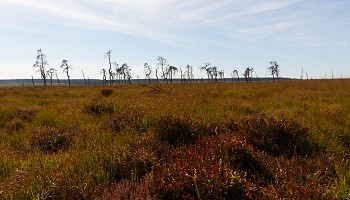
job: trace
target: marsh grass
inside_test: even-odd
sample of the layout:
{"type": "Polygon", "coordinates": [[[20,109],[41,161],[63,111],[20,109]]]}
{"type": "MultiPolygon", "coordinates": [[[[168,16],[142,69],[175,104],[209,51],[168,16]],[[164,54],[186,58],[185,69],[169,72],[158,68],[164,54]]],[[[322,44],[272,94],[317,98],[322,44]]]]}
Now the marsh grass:
{"type": "Polygon", "coordinates": [[[284,81],[272,83],[252,83],[188,84],[160,85],[162,92],[157,92],[158,85],[120,85],[109,88],[114,92],[108,96],[101,95],[101,91],[108,88],[102,86],[70,87],[17,87],[0,89],[0,199],[92,199],[124,198],[123,194],[127,193],[152,199],[161,199],[166,197],[201,198],[225,198],[234,191],[243,198],[260,199],[306,198],[317,199],[345,199],[349,197],[350,180],[349,149],[348,142],[350,126],[350,80],[314,80],[312,81],[284,81]],[[171,180],[176,180],[177,185],[171,180]]]}

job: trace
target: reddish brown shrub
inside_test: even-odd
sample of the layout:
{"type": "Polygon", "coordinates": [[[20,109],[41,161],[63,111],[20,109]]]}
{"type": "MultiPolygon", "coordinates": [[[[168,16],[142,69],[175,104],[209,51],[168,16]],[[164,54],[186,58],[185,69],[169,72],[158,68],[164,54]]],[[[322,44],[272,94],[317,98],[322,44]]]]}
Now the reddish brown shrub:
{"type": "Polygon", "coordinates": [[[109,89],[104,89],[100,91],[100,94],[103,96],[110,96],[113,92],[113,90],[109,89]]]}
{"type": "Polygon", "coordinates": [[[237,130],[238,128],[238,133],[247,139],[247,142],[253,145],[258,149],[262,150],[274,156],[285,155],[289,158],[291,158],[296,155],[299,156],[303,156],[312,154],[318,150],[318,148],[314,143],[310,141],[309,135],[309,131],[306,127],[299,123],[295,121],[289,121],[285,119],[276,119],[271,117],[262,116],[256,117],[246,118],[240,121],[239,125],[235,124],[230,124],[230,129],[237,130]]]}

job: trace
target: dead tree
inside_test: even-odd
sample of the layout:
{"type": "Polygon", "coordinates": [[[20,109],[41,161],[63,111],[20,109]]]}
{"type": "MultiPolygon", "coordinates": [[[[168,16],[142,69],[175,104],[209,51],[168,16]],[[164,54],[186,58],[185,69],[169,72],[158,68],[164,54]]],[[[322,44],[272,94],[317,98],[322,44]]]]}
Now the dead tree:
{"type": "Polygon", "coordinates": [[[279,64],[278,66],[277,61],[271,61],[269,62],[270,66],[269,68],[268,68],[271,73],[271,74],[273,77],[273,82],[275,79],[275,75],[278,81],[278,79],[280,70],[279,69],[279,64]]]}
{"type": "Polygon", "coordinates": [[[173,75],[175,75],[175,74],[178,70],[179,69],[173,66],[169,65],[168,65],[166,73],[167,76],[170,77],[170,83],[172,83],[173,79],[173,75]]]}
{"type": "Polygon", "coordinates": [[[48,61],[47,63],[46,55],[42,53],[42,50],[40,49],[38,50],[37,51],[37,55],[35,65],[34,63],[33,68],[38,68],[38,71],[41,75],[41,80],[42,78],[44,82],[44,86],[46,86],[46,80],[47,76],[46,71],[46,66],[48,66],[48,61]]]}
{"type": "Polygon", "coordinates": [[[233,75],[234,77],[237,76],[237,82],[241,81],[239,79],[239,75],[238,70],[233,70],[233,75]]]}
{"type": "Polygon", "coordinates": [[[60,86],[60,83],[59,78],[57,73],[56,72],[56,77],[58,85],[60,86]]]}
{"type": "Polygon", "coordinates": [[[201,72],[202,71],[205,70],[207,74],[208,78],[208,81],[210,81],[212,76],[211,77],[212,72],[212,68],[209,66],[212,64],[208,63],[204,63],[204,66],[200,67],[201,72]]]}
{"type": "Polygon", "coordinates": [[[103,76],[103,85],[106,85],[107,84],[107,80],[106,77],[107,79],[106,74],[106,69],[102,68],[101,71],[101,72],[103,76]]]}
{"type": "Polygon", "coordinates": [[[166,59],[160,56],[158,56],[157,61],[158,59],[158,63],[157,65],[161,67],[162,71],[162,78],[164,79],[165,83],[168,83],[168,78],[166,74],[167,69],[166,68],[166,63],[167,63],[166,59]]]}
{"type": "Polygon", "coordinates": [[[54,73],[55,75],[57,70],[54,68],[50,68],[47,72],[47,77],[48,75],[50,79],[50,83],[51,87],[53,82],[52,81],[52,80],[54,73]]]}
{"type": "Polygon", "coordinates": [[[69,67],[68,62],[67,60],[63,60],[61,66],[59,67],[63,68],[63,72],[66,73],[68,79],[69,87],[71,84],[70,79],[69,70],[73,68],[69,67]]]}
{"type": "Polygon", "coordinates": [[[87,84],[84,72],[83,71],[82,69],[83,80],[84,78],[84,84],[87,85],[87,84]]]}
{"type": "Polygon", "coordinates": [[[113,73],[112,69],[111,54],[112,50],[109,50],[109,51],[105,53],[105,57],[103,58],[108,58],[109,68],[108,73],[109,71],[109,77],[110,85],[114,84],[113,83],[112,81],[113,73]]]}
{"type": "Polygon", "coordinates": [[[150,76],[152,72],[151,66],[147,63],[145,63],[144,66],[145,79],[149,79],[148,80],[150,84],[151,82],[150,76]]]}

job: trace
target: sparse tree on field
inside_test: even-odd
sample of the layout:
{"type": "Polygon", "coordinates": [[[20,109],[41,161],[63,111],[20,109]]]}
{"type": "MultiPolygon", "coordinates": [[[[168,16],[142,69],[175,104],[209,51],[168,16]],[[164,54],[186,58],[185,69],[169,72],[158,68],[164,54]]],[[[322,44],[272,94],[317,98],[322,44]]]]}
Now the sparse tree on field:
{"type": "Polygon", "coordinates": [[[147,63],[145,63],[144,66],[145,79],[148,79],[149,81],[149,83],[151,83],[150,74],[151,76],[152,70],[151,66],[147,63]]]}
{"type": "Polygon", "coordinates": [[[239,82],[239,75],[238,70],[233,70],[233,75],[234,77],[237,76],[237,82],[239,82]]]}
{"type": "Polygon", "coordinates": [[[42,50],[40,49],[38,50],[37,51],[37,55],[35,64],[33,66],[34,68],[38,68],[38,71],[41,75],[41,80],[42,78],[44,82],[44,86],[46,86],[46,77],[47,79],[46,74],[47,76],[46,71],[46,66],[48,66],[48,61],[47,63],[46,55],[42,53],[42,50]]]}
{"type": "Polygon", "coordinates": [[[129,83],[131,83],[131,81],[130,80],[132,76],[131,75],[131,70],[128,65],[129,64],[125,63],[120,67],[121,74],[123,75],[124,83],[126,83],[128,79],[129,83]]]}
{"type": "Polygon", "coordinates": [[[249,80],[251,83],[252,80],[254,68],[252,67],[249,68],[249,74],[250,72],[249,76],[249,80]]]}
{"type": "Polygon", "coordinates": [[[224,70],[220,70],[219,72],[218,70],[218,74],[221,81],[224,81],[224,77],[225,79],[224,74],[224,70]]]}
{"type": "Polygon", "coordinates": [[[275,79],[275,75],[278,80],[280,70],[279,69],[279,64],[278,66],[277,61],[271,61],[269,62],[270,66],[269,68],[268,68],[271,73],[271,74],[273,77],[273,82],[275,79]]]}
{"type": "Polygon", "coordinates": [[[101,71],[101,72],[103,75],[103,85],[106,85],[107,84],[107,80],[106,77],[107,79],[106,74],[106,69],[102,68],[101,71]]]}
{"type": "Polygon", "coordinates": [[[208,63],[204,63],[204,66],[200,67],[200,68],[201,71],[205,70],[207,74],[208,78],[209,82],[210,81],[212,76],[211,77],[212,71],[211,73],[212,69],[210,66],[212,64],[208,63]]]}
{"type": "Polygon", "coordinates": [[[113,73],[112,69],[111,54],[112,50],[109,50],[109,51],[105,53],[105,57],[103,57],[108,59],[109,66],[109,70],[108,71],[109,75],[110,85],[114,84],[113,83],[112,81],[113,73]]]}
{"type": "Polygon", "coordinates": [[[31,76],[32,80],[32,85],[35,86],[33,75],[31,76]]]}
{"type": "Polygon", "coordinates": [[[58,85],[60,86],[60,81],[59,80],[58,73],[56,73],[56,77],[58,85]]]}
{"type": "Polygon", "coordinates": [[[87,85],[87,84],[84,72],[83,71],[82,69],[83,80],[84,78],[84,84],[87,85]]]}
{"type": "Polygon", "coordinates": [[[63,60],[61,66],[59,67],[63,68],[63,72],[66,73],[68,79],[69,87],[71,84],[70,79],[69,70],[73,68],[69,67],[68,62],[67,60],[63,60]]]}
{"type": "Polygon", "coordinates": [[[56,74],[57,70],[54,68],[50,68],[47,72],[47,76],[49,76],[50,80],[50,84],[52,87],[52,79],[54,74],[56,74]]]}
{"type": "Polygon", "coordinates": [[[172,83],[173,78],[173,74],[174,76],[175,74],[178,70],[179,69],[173,66],[169,65],[168,65],[166,74],[170,77],[170,83],[172,83]]]}
{"type": "Polygon", "coordinates": [[[162,78],[164,79],[165,83],[168,83],[168,78],[166,72],[167,71],[166,67],[166,63],[167,63],[166,59],[160,56],[158,56],[157,61],[158,59],[158,63],[157,65],[161,67],[162,71],[162,78]]]}
{"type": "Polygon", "coordinates": [[[218,75],[218,71],[216,66],[213,66],[211,70],[212,71],[212,75],[214,78],[216,83],[218,80],[217,81],[218,75]]]}
{"type": "Polygon", "coordinates": [[[250,78],[250,68],[248,68],[250,67],[246,68],[244,74],[243,72],[243,76],[245,77],[246,82],[249,82],[250,78]]]}
{"type": "Polygon", "coordinates": [[[194,77],[193,76],[193,67],[188,64],[187,63],[186,69],[187,67],[187,78],[190,83],[191,81],[194,77]]]}

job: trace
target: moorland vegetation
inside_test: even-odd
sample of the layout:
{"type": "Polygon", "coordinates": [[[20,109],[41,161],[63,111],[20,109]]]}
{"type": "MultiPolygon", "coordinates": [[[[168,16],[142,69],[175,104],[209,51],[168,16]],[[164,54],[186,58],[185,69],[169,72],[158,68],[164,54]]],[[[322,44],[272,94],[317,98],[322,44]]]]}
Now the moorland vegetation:
{"type": "Polygon", "coordinates": [[[350,80],[322,80],[237,83],[166,84],[95,86],[47,87],[14,87],[0,88],[0,199],[9,199],[347,199],[350,194],[350,164],[349,160],[350,140],[350,80]]]}

